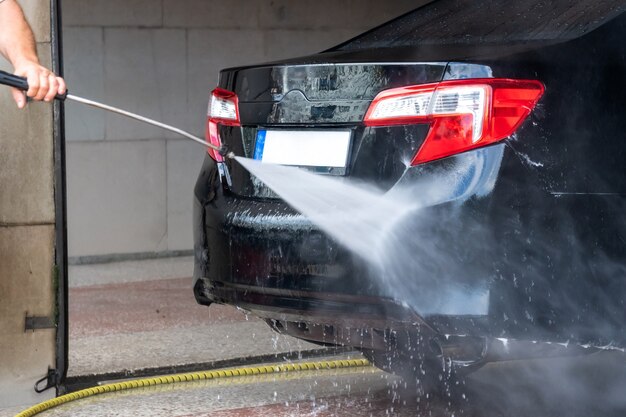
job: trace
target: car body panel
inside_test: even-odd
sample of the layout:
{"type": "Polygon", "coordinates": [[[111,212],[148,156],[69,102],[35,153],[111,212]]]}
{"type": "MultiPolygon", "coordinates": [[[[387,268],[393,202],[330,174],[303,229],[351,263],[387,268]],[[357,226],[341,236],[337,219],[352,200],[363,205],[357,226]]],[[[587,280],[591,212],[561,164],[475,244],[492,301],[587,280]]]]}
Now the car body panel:
{"type": "MultiPolygon", "coordinates": [[[[255,66],[222,70],[219,86],[236,92],[240,99],[241,127],[220,127],[221,136],[235,154],[251,157],[258,128],[332,129],[339,127],[353,129],[353,144],[345,174],[350,180],[372,183],[388,194],[426,195],[433,187],[447,190],[424,206],[418,216],[428,221],[407,223],[406,243],[418,236],[432,236],[442,256],[432,257],[422,247],[409,244],[391,255],[414,263],[415,278],[400,294],[365,267],[362,258],[348,251],[281,200],[236,163],[226,161],[231,183],[220,177],[217,164],[207,156],[195,190],[194,226],[196,255],[195,292],[200,303],[223,302],[243,307],[270,321],[325,326],[386,330],[418,323],[436,334],[572,343],[583,345],[626,347],[626,170],[623,162],[626,158],[626,17],[619,8],[597,27],[587,27],[579,37],[515,40],[475,45],[428,45],[346,50],[345,46],[314,56],[255,66]],[[361,122],[371,100],[383,89],[445,80],[483,77],[536,79],[546,84],[545,94],[524,124],[507,141],[413,167],[406,167],[428,133],[428,124],[369,128],[361,122]]],[[[293,328],[291,334],[307,339],[307,333],[293,328]]],[[[308,339],[321,342],[320,337],[310,329],[308,339]]],[[[352,337],[336,343],[356,343],[352,337]]]]}

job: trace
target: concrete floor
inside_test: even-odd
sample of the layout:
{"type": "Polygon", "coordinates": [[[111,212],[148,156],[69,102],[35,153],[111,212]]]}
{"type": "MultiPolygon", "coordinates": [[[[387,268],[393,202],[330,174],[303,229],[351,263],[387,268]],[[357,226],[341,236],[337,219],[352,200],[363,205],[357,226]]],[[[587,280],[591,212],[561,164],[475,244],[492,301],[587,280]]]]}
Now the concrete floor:
{"type": "MultiPolygon", "coordinates": [[[[442,395],[418,398],[395,377],[370,368],[250,377],[180,384],[102,395],[62,406],[41,414],[45,416],[209,416],[225,417],[248,416],[419,416],[450,417],[455,416],[498,417],[625,416],[626,412],[626,356],[619,352],[604,352],[584,357],[489,364],[442,395]]],[[[191,258],[168,259],[70,267],[70,375],[96,374],[207,362],[269,354],[318,349],[317,346],[275,334],[262,322],[230,307],[218,306],[205,307],[196,305],[191,292],[191,258]]],[[[24,408],[0,409],[0,417],[12,416],[24,408]]]]}
{"type": "MultiPolygon", "coordinates": [[[[404,389],[397,378],[371,368],[360,368],[236,378],[161,386],[103,395],[71,403],[46,412],[42,416],[86,416],[95,417],[129,415],[137,416],[218,417],[257,416],[265,417],[312,416],[324,417],[389,416],[405,417],[414,416],[447,417],[459,416],[480,417],[610,417],[626,416],[626,362],[623,354],[606,352],[587,357],[503,363],[486,366],[444,394],[417,399],[410,390],[404,389]]],[[[0,417],[7,417],[12,414],[0,412],[0,417]]]]}
{"type": "Polygon", "coordinates": [[[129,371],[151,368],[186,365],[239,358],[314,350],[320,347],[277,334],[263,322],[231,307],[218,305],[201,306],[196,303],[192,293],[192,257],[181,257],[102,264],[70,266],[69,321],[70,325],[69,376],[129,371]]]}

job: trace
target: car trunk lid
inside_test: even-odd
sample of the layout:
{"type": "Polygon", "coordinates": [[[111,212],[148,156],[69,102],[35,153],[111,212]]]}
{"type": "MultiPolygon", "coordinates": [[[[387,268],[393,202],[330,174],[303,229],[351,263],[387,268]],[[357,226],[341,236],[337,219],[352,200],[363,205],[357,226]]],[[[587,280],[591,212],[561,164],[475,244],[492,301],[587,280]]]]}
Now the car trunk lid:
{"type": "MultiPolygon", "coordinates": [[[[414,155],[427,133],[427,125],[399,126],[379,128],[364,126],[363,120],[371,101],[380,91],[409,84],[426,84],[440,81],[445,74],[446,62],[413,63],[385,62],[381,63],[346,63],[267,65],[223,70],[220,75],[220,88],[233,92],[237,95],[240,126],[219,126],[219,135],[222,142],[237,155],[259,159],[259,148],[260,138],[273,135],[278,131],[313,134],[323,141],[326,135],[345,138],[338,132],[349,132],[349,145],[346,149],[345,166],[326,166],[322,162],[305,167],[320,173],[346,176],[372,182],[383,189],[389,189],[405,170],[405,161],[414,155]]],[[[228,163],[232,180],[229,187],[234,193],[254,197],[276,197],[238,164],[228,163]]]]}

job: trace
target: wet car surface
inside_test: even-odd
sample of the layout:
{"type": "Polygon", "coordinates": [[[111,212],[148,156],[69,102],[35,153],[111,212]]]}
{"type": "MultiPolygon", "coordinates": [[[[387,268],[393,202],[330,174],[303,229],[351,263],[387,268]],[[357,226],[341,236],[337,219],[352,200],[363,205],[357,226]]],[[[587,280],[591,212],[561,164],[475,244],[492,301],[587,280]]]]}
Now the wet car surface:
{"type": "Polygon", "coordinates": [[[264,319],[276,331],[316,343],[356,347],[381,368],[411,378],[428,369],[437,383],[452,368],[464,374],[493,361],[597,352],[608,346],[619,350],[625,347],[626,249],[624,146],[625,72],[623,37],[626,26],[624,2],[529,2],[522,13],[507,2],[447,1],[430,4],[321,54],[272,63],[223,70],[209,110],[206,138],[216,144],[224,143],[237,155],[275,163],[276,144],[290,135],[302,138],[301,146],[329,133],[335,135],[333,153],[343,152],[344,165],[331,159],[310,164],[287,154],[280,164],[302,166],[320,175],[374,185],[382,196],[414,196],[416,207],[396,225],[393,250],[386,251],[382,268],[370,268],[371,252],[365,244],[361,252],[347,249],[341,235],[302,216],[239,164],[209,151],[195,189],[195,296],[201,304],[223,303],[238,306],[264,319]]]}

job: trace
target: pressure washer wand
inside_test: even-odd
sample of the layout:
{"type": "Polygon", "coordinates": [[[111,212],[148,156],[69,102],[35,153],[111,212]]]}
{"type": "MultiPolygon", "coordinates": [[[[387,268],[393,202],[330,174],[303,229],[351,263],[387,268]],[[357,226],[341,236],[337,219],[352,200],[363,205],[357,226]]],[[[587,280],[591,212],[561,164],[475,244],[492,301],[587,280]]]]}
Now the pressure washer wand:
{"type": "MultiPolygon", "coordinates": [[[[70,94],[66,92],[64,95],[57,94],[54,98],[63,102],[67,99],[87,105],[122,115],[181,135],[200,144],[204,145],[216,151],[225,157],[232,158],[235,156],[232,152],[228,152],[227,148],[224,146],[219,147],[204,140],[183,130],[157,121],[134,113],[98,102],[70,94]]],[[[28,83],[26,78],[17,76],[0,70],[0,83],[9,86],[25,91],[29,88],[28,83]]]]}

